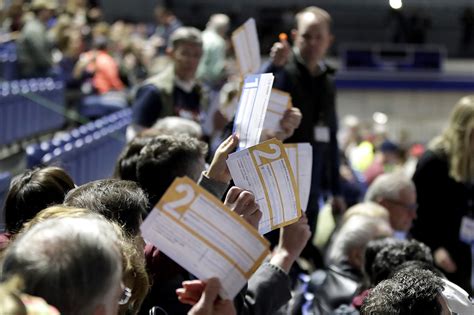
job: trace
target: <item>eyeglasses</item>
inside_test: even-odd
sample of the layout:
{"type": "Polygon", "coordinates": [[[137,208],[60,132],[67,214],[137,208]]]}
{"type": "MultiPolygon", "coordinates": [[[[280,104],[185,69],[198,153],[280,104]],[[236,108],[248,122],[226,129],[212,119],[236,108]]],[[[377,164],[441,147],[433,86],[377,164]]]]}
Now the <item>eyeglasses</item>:
{"type": "Polygon", "coordinates": [[[118,302],[119,305],[124,305],[128,303],[132,295],[132,293],[131,289],[122,285],[122,294],[118,302]]]}
{"type": "Polygon", "coordinates": [[[397,200],[390,200],[392,199],[388,200],[388,201],[399,206],[412,212],[416,212],[418,208],[418,204],[417,203],[409,204],[404,203],[397,200]]]}

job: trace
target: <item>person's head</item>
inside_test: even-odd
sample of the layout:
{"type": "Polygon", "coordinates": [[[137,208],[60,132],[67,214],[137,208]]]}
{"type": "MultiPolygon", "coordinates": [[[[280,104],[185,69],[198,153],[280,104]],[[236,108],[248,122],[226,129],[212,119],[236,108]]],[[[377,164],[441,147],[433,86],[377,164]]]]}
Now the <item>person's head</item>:
{"type": "Polygon", "coordinates": [[[312,6],[308,7],[296,14],[296,27],[292,31],[292,35],[295,47],[298,48],[301,56],[307,64],[313,64],[318,62],[324,58],[333,41],[333,36],[331,33],[331,18],[328,12],[320,8],[312,6]]]}
{"type": "Polygon", "coordinates": [[[370,272],[372,286],[374,286],[383,280],[387,279],[396,268],[408,261],[419,261],[433,266],[433,260],[431,252],[427,246],[415,240],[405,241],[407,240],[392,243],[387,245],[377,253],[373,261],[371,274],[370,272]]]}
{"type": "Polygon", "coordinates": [[[354,205],[347,209],[343,216],[342,223],[346,222],[351,216],[361,215],[369,217],[381,219],[389,221],[389,213],[385,208],[378,204],[370,201],[365,201],[367,202],[362,202],[354,205]]]}
{"type": "Polygon", "coordinates": [[[404,241],[389,237],[384,238],[372,240],[367,244],[364,257],[364,271],[367,276],[369,281],[372,282],[373,276],[372,272],[372,268],[376,255],[384,248],[393,244],[402,242],[404,241]]]}
{"type": "Polygon", "coordinates": [[[17,275],[23,279],[25,284],[24,293],[41,297],[59,310],[61,314],[107,314],[117,314],[119,301],[123,291],[121,283],[122,271],[122,263],[121,256],[118,246],[119,241],[114,229],[106,220],[99,216],[92,214],[78,218],[61,218],[49,219],[35,225],[18,237],[7,250],[2,267],[2,275],[4,279],[17,275]]]}
{"type": "Polygon", "coordinates": [[[194,80],[198,66],[203,53],[201,32],[197,29],[193,27],[181,27],[172,33],[170,40],[170,46],[168,49],[168,54],[174,63],[175,73],[178,78],[184,81],[194,80]]]}
{"type": "Polygon", "coordinates": [[[207,151],[207,145],[197,139],[186,136],[170,136],[164,135],[153,138],[141,151],[136,163],[138,184],[144,189],[147,194],[149,199],[149,206],[153,207],[159,200],[166,190],[176,177],[187,176],[196,181],[197,181],[205,166],[205,155],[207,151]]]}
{"type": "Polygon", "coordinates": [[[175,116],[170,116],[157,120],[153,127],[144,131],[141,135],[146,136],[153,134],[154,136],[161,135],[186,135],[198,139],[202,139],[203,133],[201,126],[195,121],[175,116]]]}
{"type": "Polygon", "coordinates": [[[67,194],[64,200],[65,205],[74,207],[85,208],[102,215],[106,218],[117,223],[124,228],[124,230],[134,237],[140,234],[140,225],[142,221],[142,215],[146,214],[148,207],[147,198],[142,189],[138,186],[136,182],[116,179],[104,179],[87,183],[72,190],[67,194]]]}
{"type": "Polygon", "coordinates": [[[365,196],[365,200],[375,202],[381,205],[389,211],[390,217],[390,224],[394,230],[403,231],[407,232],[411,228],[413,220],[418,216],[416,215],[417,207],[416,190],[413,182],[401,172],[393,172],[393,173],[379,175],[369,187],[365,196]]]}
{"type": "Polygon", "coordinates": [[[230,25],[230,20],[228,16],[224,14],[218,13],[220,14],[213,14],[209,19],[209,20],[206,25],[206,29],[213,30],[217,33],[223,38],[229,29],[230,25]]]}
{"type": "Polygon", "coordinates": [[[393,315],[397,314],[414,315],[422,314],[427,315],[440,315],[451,314],[445,300],[442,296],[443,284],[442,280],[433,273],[427,270],[416,269],[412,270],[402,270],[394,275],[391,279],[386,280],[378,284],[369,294],[362,305],[361,314],[365,315],[374,314],[380,314],[393,315]]]}
{"type": "Polygon", "coordinates": [[[169,25],[172,20],[176,18],[170,7],[161,5],[159,5],[155,7],[154,11],[154,15],[156,20],[158,24],[165,25],[169,25]]]}
{"type": "Polygon", "coordinates": [[[390,236],[392,232],[391,228],[386,220],[360,215],[354,215],[349,218],[342,226],[335,237],[334,242],[329,254],[329,259],[332,263],[339,264],[347,262],[352,266],[362,271],[364,260],[365,249],[369,241],[379,238],[390,236]]]}
{"type": "MultiPolygon", "coordinates": [[[[129,302],[120,306],[120,314],[124,314],[126,310],[131,310],[138,309],[143,301],[148,291],[149,284],[148,277],[145,267],[145,263],[143,251],[143,247],[137,246],[137,242],[117,223],[113,221],[107,221],[113,228],[117,236],[118,244],[122,260],[122,280],[125,287],[131,290],[131,294],[129,302]]],[[[31,220],[25,224],[19,235],[21,235],[36,225],[47,220],[58,218],[81,218],[88,217],[96,214],[87,209],[61,205],[47,208],[41,211],[31,220]]]]}
{"type": "Polygon", "coordinates": [[[46,23],[49,19],[53,17],[58,6],[56,1],[54,0],[34,0],[31,4],[31,9],[37,17],[40,20],[44,23],[46,23]]]}
{"type": "Polygon", "coordinates": [[[45,167],[29,170],[18,176],[13,179],[8,193],[5,200],[4,209],[6,230],[12,233],[16,232],[22,227],[23,223],[31,219],[41,210],[51,205],[62,203],[67,192],[75,187],[73,181],[67,173],[62,169],[58,167],[45,167]]]}
{"type": "Polygon", "coordinates": [[[439,150],[448,155],[449,163],[449,175],[457,181],[467,183],[474,181],[474,95],[462,97],[452,110],[448,125],[442,135],[436,138],[430,143],[429,148],[437,151],[439,150]]]}
{"type": "Polygon", "coordinates": [[[116,163],[114,173],[114,178],[125,180],[138,181],[136,173],[136,165],[140,152],[147,143],[151,141],[153,137],[144,136],[140,136],[132,139],[126,146],[120,154],[116,163]]]}

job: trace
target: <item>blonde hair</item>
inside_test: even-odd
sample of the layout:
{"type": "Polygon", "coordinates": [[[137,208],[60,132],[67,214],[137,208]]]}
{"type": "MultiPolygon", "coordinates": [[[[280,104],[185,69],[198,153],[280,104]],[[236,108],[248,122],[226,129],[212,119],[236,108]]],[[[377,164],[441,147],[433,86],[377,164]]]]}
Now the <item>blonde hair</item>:
{"type": "Polygon", "coordinates": [[[474,149],[471,143],[471,137],[474,137],[474,94],[461,98],[452,110],[448,126],[441,135],[432,140],[428,146],[433,152],[446,154],[448,159],[449,167],[449,175],[457,181],[466,183],[474,180],[474,149]]]}
{"type": "Polygon", "coordinates": [[[351,217],[360,215],[377,219],[381,219],[389,222],[389,214],[387,210],[382,206],[376,203],[369,201],[365,201],[367,202],[359,203],[351,207],[345,212],[342,220],[343,224],[348,221],[351,217]]]}
{"type": "Polygon", "coordinates": [[[6,314],[27,315],[27,310],[20,297],[21,291],[23,287],[23,282],[19,276],[13,276],[7,281],[1,284],[0,285],[0,306],[1,314],[6,314]]]}

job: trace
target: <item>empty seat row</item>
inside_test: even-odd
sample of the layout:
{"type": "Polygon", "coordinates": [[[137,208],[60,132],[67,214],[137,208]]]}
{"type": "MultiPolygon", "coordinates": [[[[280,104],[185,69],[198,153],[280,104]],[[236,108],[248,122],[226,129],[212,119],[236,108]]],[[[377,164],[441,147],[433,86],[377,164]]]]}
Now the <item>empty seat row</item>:
{"type": "Polygon", "coordinates": [[[51,78],[42,78],[38,79],[21,80],[4,82],[0,82],[0,145],[9,144],[35,135],[40,133],[60,128],[65,124],[64,86],[61,81],[56,81],[51,78]]]}
{"type": "Polygon", "coordinates": [[[64,146],[69,143],[74,143],[76,140],[83,139],[88,135],[90,135],[112,124],[117,123],[122,120],[126,123],[130,122],[131,113],[131,109],[125,109],[120,111],[119,111],[83,125],[67,132],[61,133],[52,138],[51,140],[43,141],[39,143],[29,145],[26,149],[26,157],[27,167],[31,168],[41,164],[41,160],[46,154],[51,153],[56,149],[64,146]]]}
{"type": "Polygon", "coordinates": [[[67,171],[78,185],[94,180],[110,177],[113,171],[116,160],[125,144],[125,135],[126,129],[131,121],[131,113],[130,109],[125,109],[82,126],[46,143],[39,144],[39,146],[31,146],[27,148],[27,155],[28,167],[34,166],[35,164],[54,165],[62,167],[67,171]]]}

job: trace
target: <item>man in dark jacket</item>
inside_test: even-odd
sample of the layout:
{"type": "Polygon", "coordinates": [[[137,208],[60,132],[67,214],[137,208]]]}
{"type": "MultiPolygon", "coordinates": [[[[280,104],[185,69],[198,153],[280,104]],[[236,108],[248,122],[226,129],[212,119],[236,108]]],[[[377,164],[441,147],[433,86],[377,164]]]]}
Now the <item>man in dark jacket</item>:
{"type": "Polygon", "coordinates": [[[333,40],[333,36],[330,31],[331,17],[327,12],[317,7],[309,7],[296,14],[296,28],[291,31],[294,44],[292,50],[286,39],[274,44],[271,54],[271,63],[264,67],[263,72],[273,72],[275,76],[274,87],[286,91],[291,94],[293,104],[302,111],[302,122],[292,136],[285,141],[290,142],[310,142],[313,147],[313,156],[312,179],[310,197],[306,213],[313,232],[316,225],[319,199],[323,185],[333,194],[333,210],[345,210],[344,200],[339,196],[340,192],[338,143],[336,137],[338,128],[335,101],[335,88],[333,80],[334,69],[324,63],[323,59],[333,40]]]}

